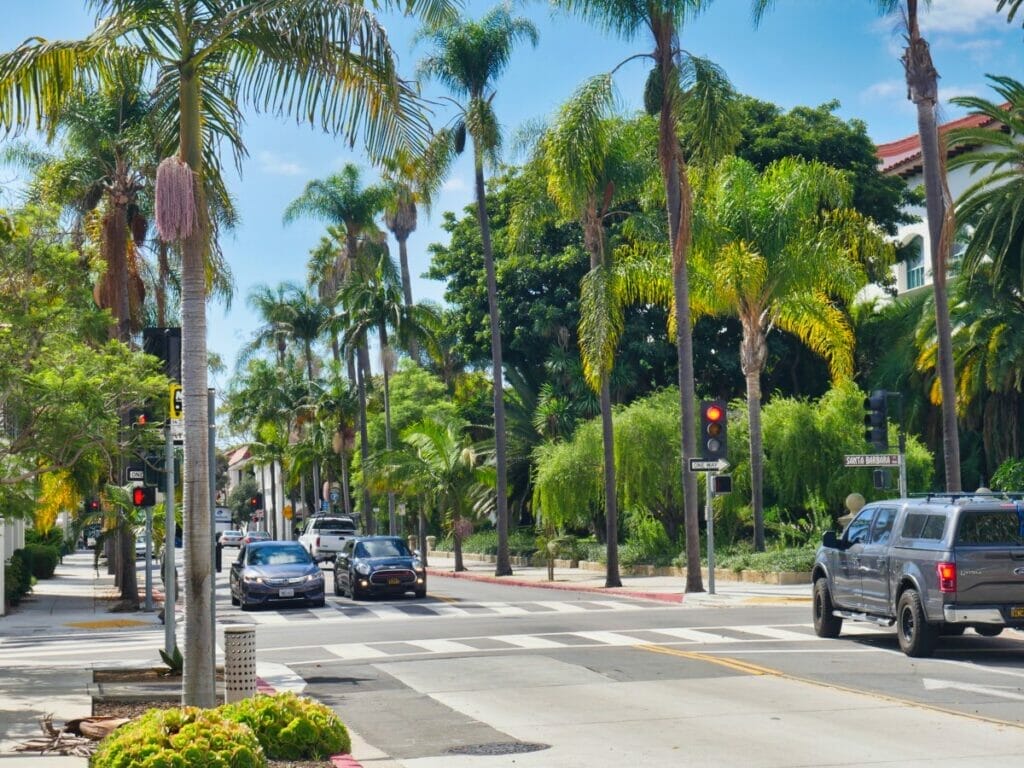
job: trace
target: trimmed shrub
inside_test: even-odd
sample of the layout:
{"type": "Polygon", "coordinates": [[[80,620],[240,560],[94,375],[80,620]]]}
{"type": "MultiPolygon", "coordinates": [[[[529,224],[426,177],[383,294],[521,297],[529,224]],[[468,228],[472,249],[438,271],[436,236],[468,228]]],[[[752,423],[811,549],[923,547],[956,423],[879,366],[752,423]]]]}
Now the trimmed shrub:
{"type": "Polygon", "coordinates": [[[186,707],[178,709],[152,709],[118,729],[102,741],[90,761],[91,768],[266,768],[266,757],[253,731],[245,725],[225,718],[218,710],[207,710],[195,707],[186,707]]]}
{"type": "Polygon", "coordinates": [[[60,560],[60,552],[58,548],[47,544],[26,544],[25,550],[27,554],[28,564],[30,572],[36,579],[49,579],[53,577],[56,567],[60,560]]]}
{"type": "Polygon", "coordinates": [[[298,696],[290,691],[271,695],[260,695],[223,705],[217,710],[222,716],[251,728],[268,758],[278,760],[320,759],[335,754],[350,752],[351,747],[350,738],[346,728],[330,708],[314,700],[298,696]]]}
{"type": "Polygon", "coordinates": [[[22,598],[31,591],[31,575],[25,563],[24,551],[19,549],[13,552],[9,563],[4,566],[4,600],[11,605],[18,605],[22,598]]]}

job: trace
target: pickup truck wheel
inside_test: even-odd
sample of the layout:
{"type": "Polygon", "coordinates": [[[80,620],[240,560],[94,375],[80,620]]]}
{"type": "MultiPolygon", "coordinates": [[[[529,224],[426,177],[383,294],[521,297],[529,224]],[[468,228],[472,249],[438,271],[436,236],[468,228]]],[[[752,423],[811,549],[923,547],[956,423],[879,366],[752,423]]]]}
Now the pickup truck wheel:
{"type": "Polygon", "coordinates": [[[908,589],[900,597],[897,608],[897,634],[900,647],[908,657],[927,657],[933,654],[938,635],[938,627],[927,622],[924,612],[920,596],[916,590],[908,589]]]}
{"type": "Polygon", "coordinates": [[[998,625],[976,625],[974,628],[976,633],[985,637],[995,637],[1001,634],[1003,630],[1003,627],[998,625]]]}
{"type": "Polygon", "coordinates": [[[834,608],[826,578],[820,578],[814,583],[813,598],[813,622],[816,635],[823,638],[834,638],[840,635],[843,619],[832,614],[834,608]]]}

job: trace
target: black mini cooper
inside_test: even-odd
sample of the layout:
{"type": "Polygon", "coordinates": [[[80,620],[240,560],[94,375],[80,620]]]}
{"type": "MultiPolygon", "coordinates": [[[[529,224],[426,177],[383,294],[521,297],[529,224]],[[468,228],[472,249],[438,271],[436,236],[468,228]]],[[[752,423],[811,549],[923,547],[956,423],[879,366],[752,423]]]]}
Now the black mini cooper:
{"type": "Polygon", "coordinates": [[[426,575],[424,567],[418,556],[409,550],[402,538],[390,536],[372,536],[352,539],[345,542],[343,548],[336,557],[334,572],[334,593],[338,596],[348,594],[355,600],[373,594],[401,594],[412,591],[418,599],[426,596],[426,575]]]}

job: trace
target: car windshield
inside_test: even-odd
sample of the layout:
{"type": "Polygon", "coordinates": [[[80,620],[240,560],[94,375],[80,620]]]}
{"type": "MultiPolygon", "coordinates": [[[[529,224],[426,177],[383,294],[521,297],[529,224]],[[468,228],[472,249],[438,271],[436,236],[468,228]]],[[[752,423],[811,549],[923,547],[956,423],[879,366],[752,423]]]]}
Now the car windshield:
{"type": "Polygon", "coordinates": [[[381,557],[407,557],[412,554],[401,540],[384,539],[382,540],[371,540],[359,542],[356,547],[355,551],[356,557],[368,557],[372,558],[381,557]]]}
{"type": "Polygon", "coordinates": [[[248,565],[279,565],[312,563],[311,557],[300,545],[283,547],[262,547],[251,549],[248,554],[248,565]]]}

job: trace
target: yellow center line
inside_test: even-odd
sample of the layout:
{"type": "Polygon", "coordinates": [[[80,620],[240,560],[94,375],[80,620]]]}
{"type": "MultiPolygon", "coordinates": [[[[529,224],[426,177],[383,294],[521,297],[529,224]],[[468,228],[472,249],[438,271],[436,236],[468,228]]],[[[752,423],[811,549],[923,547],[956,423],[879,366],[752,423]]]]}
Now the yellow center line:
{"type": "Polygon", "coordinates": [[[933,704],[855,688],[849,686],[792,675],[779,670],[761,666],[731,658],[698,652],[684,651],[669,647],[650,644],[641,644],[634,647],[643,650],[698,661],[706,662],[755,675],[769,675],[799,683],[872,698],[893,704],[911,707],[965,718],[973,720],[1024,729],[1023,723],[978,714],[960,711],[933,704]]]}
{"type": "Polygon", "coordinates": [[[454,603],[461,602],[460,599],[435,593],[431,593],[432,598],[449,604],[454,603]]]}

